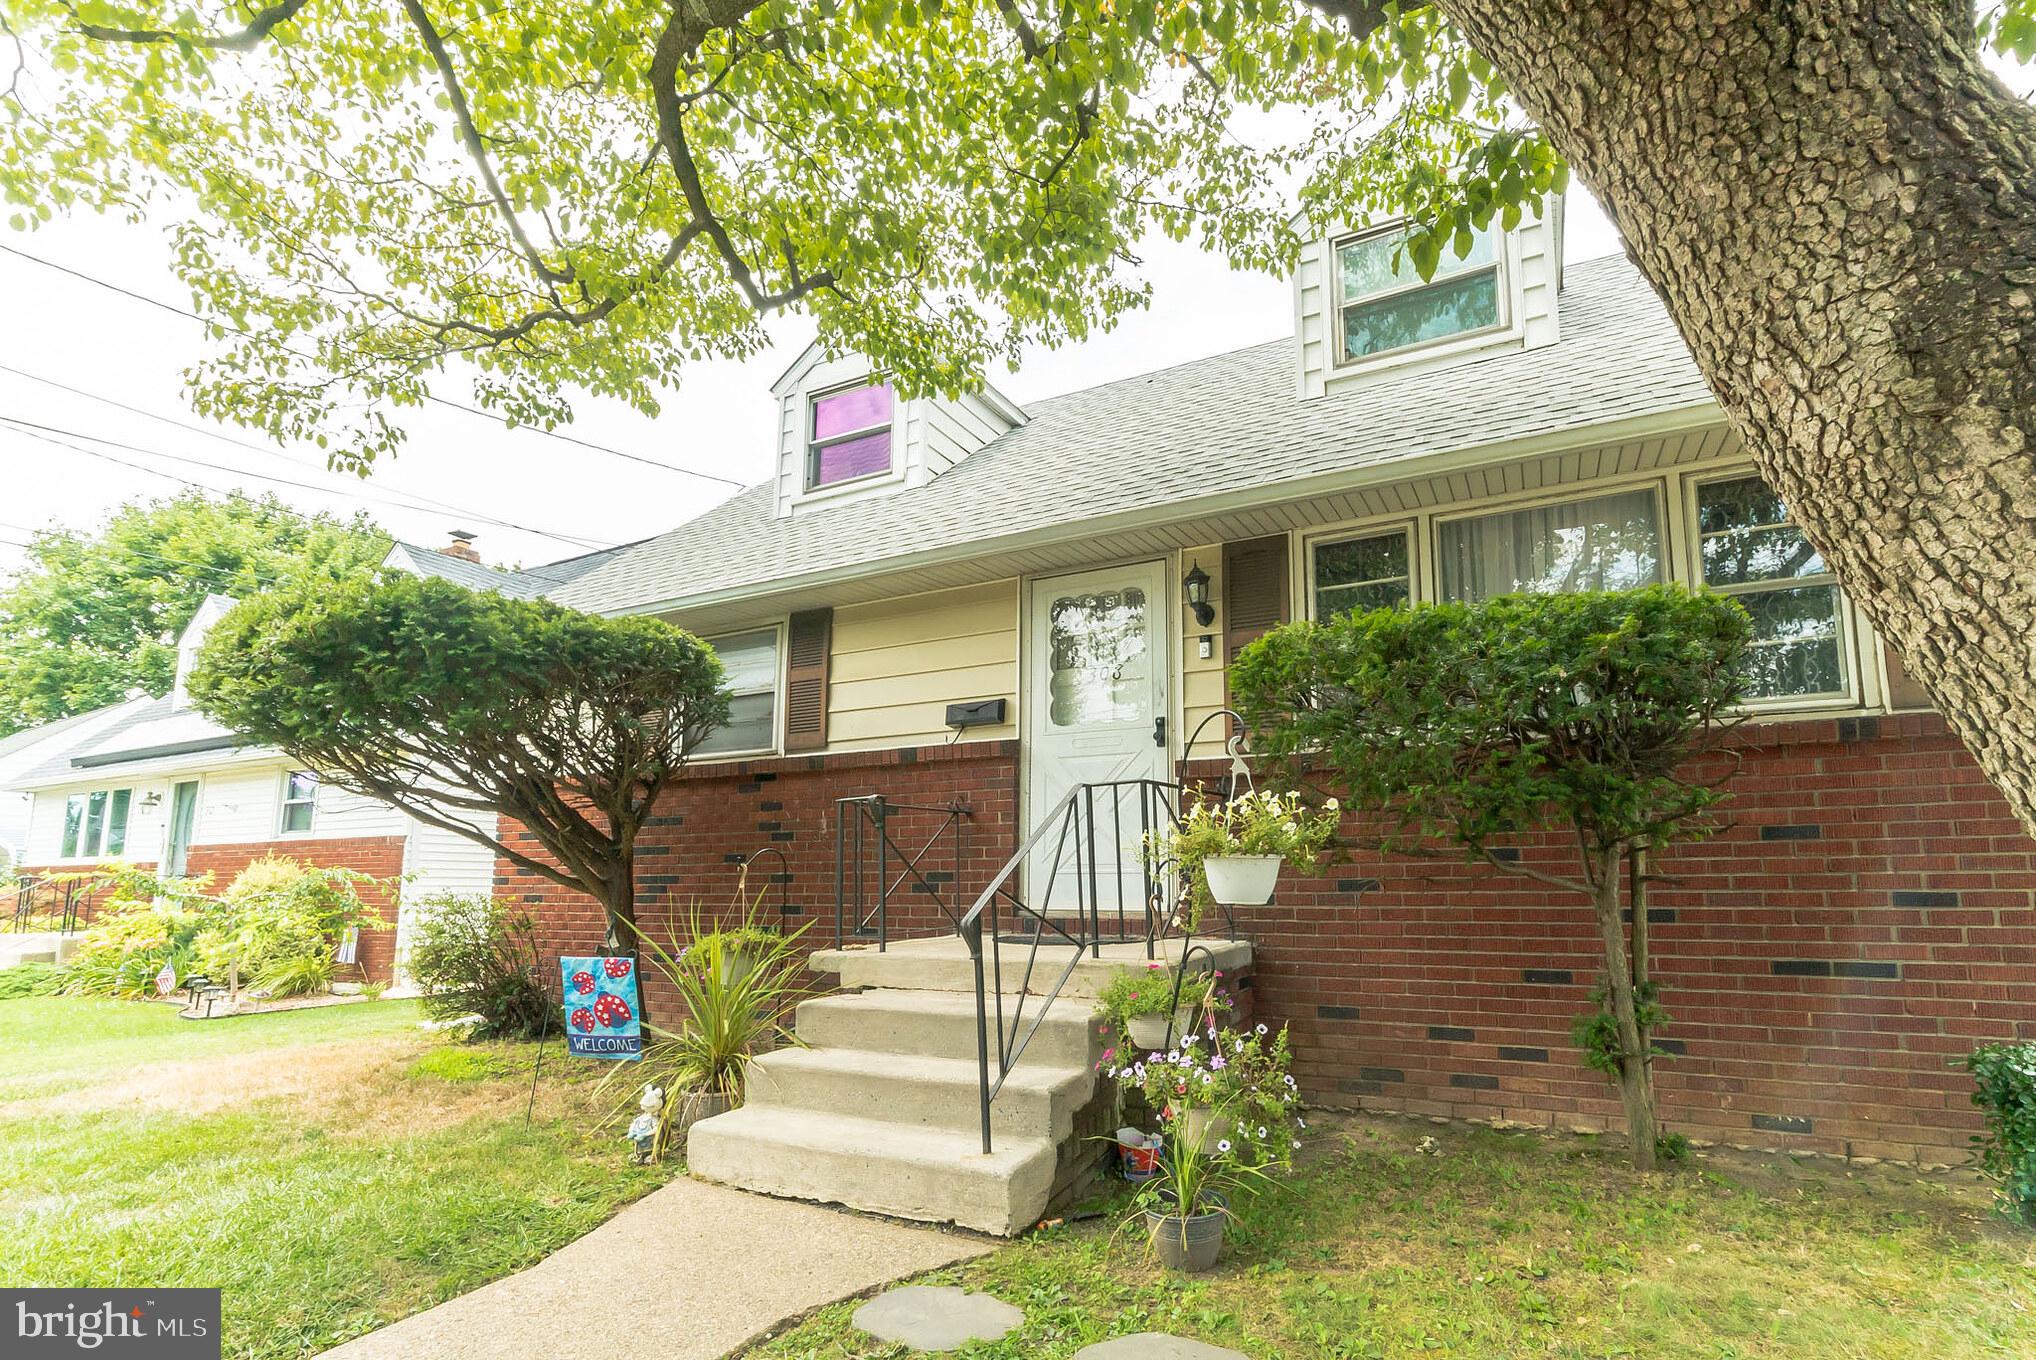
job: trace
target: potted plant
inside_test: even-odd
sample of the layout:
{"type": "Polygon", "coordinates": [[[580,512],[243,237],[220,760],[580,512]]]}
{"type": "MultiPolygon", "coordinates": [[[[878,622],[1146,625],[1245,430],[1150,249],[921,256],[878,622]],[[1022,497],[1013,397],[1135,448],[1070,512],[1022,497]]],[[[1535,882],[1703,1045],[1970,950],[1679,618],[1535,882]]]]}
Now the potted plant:
{"type": "Polygon", "coordinates": [[[1193,973],[1179,978],[1176,992],[1176,971],[1155,960],[1142,967],[1119,970],[1098,995],[1098,1007],[1120,1046],[1144,1054],[1165,1048],[1171,1038],[1198,1029],[1198,1023],[1228,1007],[1218,988],[1221,971],[1193,973]]]}
{"type": "MultiPolygon", "coordinates": [[[[652,1152],[660,1157],[668,1148],[681,1147],[692,1124],[733,1109],[743,1098],[750,1061],[758,1054],[796,1038],[789,1024],[791,1011],[803,989],[804,963],[798,946],[806,926],[788,936],[758,929],[747,918],[736,930],[704,931],[697,910],[689,923],[694,942],[675,955],[639,931],[643,962],[669,984],[685,1017],[679,1029],[668,1029],[646,1020],[643,1026],[653,1037],[630,1080],[650,1083],[665,1093],[652,1152]]],[[[617,1117],[634,1106],[626,1101],[617,1117]]]]}
{"type": "Polygon", "coordinates": [[[1235,1199],[1272,1183],[1275,1172],[1291,1164],[1295,1132],[1301,1125],[1285,1030],[1272,1035],[1262,1023],[1248,1033],[1220,1029],[1187,1036],[1176,1050],[1110,1070],[1120,1082],[1139,1089],[1161,1114],[1165,1147],[1153,1177],[1141,1187],[1134,1208],[1150,1246],[1168,1268],[1190,1271],[1208,1270],[1221,1256],[1226,1218],[1235,1199]]]}
{"type": "Polygon", "coordinates": [[[1327,799],[1318,810],[1307,805],[1296,792],[1251,791],[1225,802],[1198,796],[1177,825],[1150,833],[1147,853],[1156,862],[1171,861],[1181,875],[1184,890],[1191,894],[1190,929],[1197,923],[1201,907],[1211,901],[1228,905],[1263,905],[1271,900],[1282,864],[1305,870],[1314,868],[1334,838],[1340,819],[1337,799],[1327,799]]]}

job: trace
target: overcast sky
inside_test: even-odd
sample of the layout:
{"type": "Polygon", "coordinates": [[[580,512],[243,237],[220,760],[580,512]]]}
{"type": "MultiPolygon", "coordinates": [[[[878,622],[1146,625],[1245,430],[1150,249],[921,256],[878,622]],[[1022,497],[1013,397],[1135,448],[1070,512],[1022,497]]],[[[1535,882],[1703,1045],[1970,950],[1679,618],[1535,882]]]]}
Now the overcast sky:
{"type": "MultiPolygon", "coordinates": [[[[473,529],[487,561],[528,565],[664,531],[733,493],[729,485],[661,469],[439,406],[402,415],[412,436],[402,453],[366,479],[328,473],[314,451],[274,449],[255,432],[197,418],[183,400],[180,372],[208,345],[197,322],[89,282],[88,278],[177,306],[190,303],[169,269],[165,240],[155,228],[84,216],[26,233],[0,230],[0,293],[8,323],[0,328],[0,415],[48,428],[41,439],[0,425],[0,574],[18,568],[29,531],[56,523],[89,529],[124,501],[173,493],[190,481],[217,490],[270,491],[303,510],[368,510],[391,534],[440,547],[453,526],[473,529]],[[310,488],[263,481],[263,475],[310,484],[310,488]],[[75,275],[7,252],[26,252],[75,275]]],[[[1231,271],[1222,258],[1158,238],[1141,251],[1153,304],[1082,345],[1030,354],[1020,373],[991,375],[994,383],[1020,403],[1290,334],[1290,298],[1285,280],[1231,271]]],[[[747,361],[698,364],[653,420],[616,404],[575,397],[579,418],[565,433],[643,458],[753,484],[769,472],[772,414],[767,388],[812,334],[796,315],[772,323],[773,348],[747,361]]],[[[1572,261],[1616,251],[1617,239],[1594,203],[1572,194],[1566,255],[1572,261]]],[[[464,400],[458,380],[448,380],[438,395],[464,400]]]]}

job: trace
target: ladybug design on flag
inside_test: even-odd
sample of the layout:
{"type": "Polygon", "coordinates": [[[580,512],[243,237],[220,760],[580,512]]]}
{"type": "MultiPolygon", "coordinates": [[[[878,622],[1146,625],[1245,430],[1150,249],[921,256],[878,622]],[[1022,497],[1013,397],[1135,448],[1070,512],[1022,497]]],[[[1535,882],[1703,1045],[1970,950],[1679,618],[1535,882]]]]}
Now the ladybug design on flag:
{"type": "Polygon", "coordinates": [[[592,1032],[595,1027],[595,1017],[593,1012],[585,1007],[575,1008],[570,1017],[570,1022],[575,1029],[585,1033],[592,1032]]]}
{"type": "Polygon", "coordinates": [[[581,970],[573,974],[571,980],[574,991],[582,995],[590,993],[595,989],[595,979],[591,972],[581,970]]]}
{"type": "Polygon", "coordinates": [[[608,978],[618,980],[627,977],[630,973],[632,965],[630,959],[619,957],[607,957],[603,963],[603,970],[608,978]]]}
{"type": "Polygon", "coordinates": [[[602,995],[594,1004],[594,1018],[608,1028],[618,1028],[628,1022],[632,1017],[631,1007],[622,998],[612,995],[602,995]]]}

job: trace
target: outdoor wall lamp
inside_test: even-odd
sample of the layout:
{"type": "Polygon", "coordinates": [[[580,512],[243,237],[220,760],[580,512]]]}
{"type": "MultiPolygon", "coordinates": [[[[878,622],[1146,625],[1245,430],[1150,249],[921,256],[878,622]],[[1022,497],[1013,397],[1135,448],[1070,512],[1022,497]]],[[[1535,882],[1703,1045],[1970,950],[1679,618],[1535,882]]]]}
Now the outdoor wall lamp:
{"type": "Polygon", "coordinates": [[[1206,629],[1212,624],[1215,614],[1214,606],[1209,602],[1210,575],[1195,562],[1183,582],[1186,600],[1198,624],[1206,629]]]}

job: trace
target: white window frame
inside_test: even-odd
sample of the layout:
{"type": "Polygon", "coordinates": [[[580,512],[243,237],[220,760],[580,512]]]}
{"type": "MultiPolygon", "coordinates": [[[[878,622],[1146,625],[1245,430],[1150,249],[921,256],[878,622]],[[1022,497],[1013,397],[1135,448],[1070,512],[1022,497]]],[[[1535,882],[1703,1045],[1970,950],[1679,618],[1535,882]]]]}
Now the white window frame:
{"type": "Polygon", "coordinates": [[[316,829],[318,817],[318,795],[323,786],[323,781],[316,771],[302,768],[283,771],[280,783],[278,813],[276,821],[276,835],[278,839],[313,835],[316,829]],[[293,799],[290,794],[292,780],[299,775],[309,776],[313,782],[311,797],[307,799],[293,799]],[[293,829],[288,826],[290,810],[298,806],[309,806],[311,819],[303,829],[293,829]]]}
{"type": "Polygon", "coordinates": [[[1857,709],[1863,705],[1863,677],[1859,646],[1860,629],[1854,625],[1851,605],[1835,574],[1828,570],[1820,577],[1809,579],[1798,578],[1715,588],[1704,579],[1698,497],[1704,487],[1760,475],[1751,463],[1691,471],[1683,480],[1683,513],[1688,528],[1683,553],[1688,582],[1694,587],[1730,597],[1797,586],[1829,584],[1835,592],[1840,660],[1845,669],[1845,685],[1841,691],[1812,695],[1783,695],[1746,699],[1738,708],[1756,714],[1799,713],[1857,709]]]}
{"type": "Polygon", "coordinates": [[[1318,587],[1315,553],[1318,548],[1387,535],[1397,532],[1405,536],[1407,544],[1409,606],[1426,600],[1422,566],[1422,545],[1418,518],[1399,518],[1304,535],[1300,545],[1303,597],[1305,602],[1304,617],[1321,622],[1317,609],[1318,587]]]}
{"type": "MultiPolygon", "coordinates": [[[[711,647],[719,641],[765,632],[774,633],[775,661],[771,691],[773,701],[770,743],[761,747],[703,752],[689,757],[689,763],[704,764],[777,755],[783,748],[787,665],[788,620],[780,619],[755,626],[737,628],[711,635],[702,635],[701,640],[711,647]]],[[[731,691],[731,695],[762,693],[761,688],[742,691],[731,691]]]]}
{"type": "Polygon", "coordinates": [[[826,496],[851,488],[860,488],[897,477],[901,471],[900,419],[903,402],[891,386],[892,406],[890,419],[882,425],[871,425],[832,436],[823,444],[815,436],[818,403],[823,399],[860,388],[890,383],[882,374],[868,374],[861,378],[833,384],[804,393],[801,431],[802,467],[800,483],[803,498],[826,496]],[[821,448],[862,438],[880,429],[890,433],[889,466],[883,470],[825,483],[816,481],[821,448]]]}
{"type": "Polygon", "coordinates": [[[138,802],[133,785],[120,785],[85,789],[63,795],[59,808],[57,857],[60,861],[95,862],[109,854],[126,855],[138,802]],[[122,845],[119,851],[107,851],[106,846],[113,823],[113,801],[115,795],[124,792],[128,795],[126,819],[122,824],[122,845]],[[83,800],[85,807],[80,817],[78,842],[67,849],[70,804],[75,800],[83,800]],[[95,796],[104,796],[104,810],[96,841],[89,837],[90,799],[95,796]]]}
{"type": "Polygon", "coordinates": [[[1488,230],[1492,239],[1497,319],[1493,324],[1357,356],[1345,354],[1343,314],[1352,306],[1389,300],[1440,285],[1456,275],[1422,280],[1409,259],[1403,258],[1406,282],[1378,292],[1352,297],[1345,295],[1340,257],[1344,248],[1376,237],[1404,234],[1412,224],[1405,218],[1390,223],[1331,237],[1325,265],[1329,278],[1331,301],[1326,327],[1332,373],[1346,373],[1397,362],[1414,355],[1443,354],[1476,347],[1518,332],[1517,311],[1512,294],[1512,235],[1494,223],[1488,230]]]}
{"type": "Polygon", "coordinates": [[[1434,564],[1432,600],[1442,602],[1441,532],[1445,524],[1561,504],[1650,490],[1654,495],[1659,535],[1660,583],[1673,583],[1685,578],[1680,574],[1682,534],[1668,489],[1668,477],[1658,475],[1631,479],[1614,478],[1579,481],[1528,495],[1466,502],[1463,511],[1432,514],[1426,536],[1430,561],[1434,564]]]}

